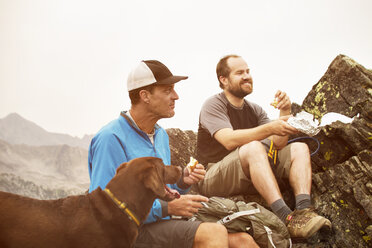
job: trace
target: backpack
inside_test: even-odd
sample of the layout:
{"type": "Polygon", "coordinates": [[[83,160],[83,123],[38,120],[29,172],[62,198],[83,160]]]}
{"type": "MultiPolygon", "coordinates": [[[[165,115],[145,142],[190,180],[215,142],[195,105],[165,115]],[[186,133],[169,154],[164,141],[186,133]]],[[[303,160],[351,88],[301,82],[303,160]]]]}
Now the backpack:
{"type": "Polygon", "coordinates": [[[220,197],[211,197],[208,202],[202,202],[204,208],[200,208],[196,214],[189,220],[192,221],[198,220],[204,222],[216,222],[224,225],[227,229],[229,233],[241,232],[245,232],[249,233],[260,247],[277,248],[283,248],[292,247],[292,244],[288,230],[284,223],[272,212],[255,202],[246,203],[242,201],[235,202],[229,199],[220,197]]]}

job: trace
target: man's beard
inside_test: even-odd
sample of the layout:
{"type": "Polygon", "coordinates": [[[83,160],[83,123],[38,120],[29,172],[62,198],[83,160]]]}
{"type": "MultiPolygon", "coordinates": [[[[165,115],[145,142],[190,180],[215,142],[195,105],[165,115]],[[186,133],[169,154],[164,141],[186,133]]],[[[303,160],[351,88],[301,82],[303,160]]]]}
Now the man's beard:
{"type": "Polygon", "coordinates": [[[249,92],[244,91],[240,86],[240,83],[238,87],[229,87],[228,91],[233,95],[236,97],[241,98],[243,98],[248,95],[252,92],[252,90],[249,92]]]}

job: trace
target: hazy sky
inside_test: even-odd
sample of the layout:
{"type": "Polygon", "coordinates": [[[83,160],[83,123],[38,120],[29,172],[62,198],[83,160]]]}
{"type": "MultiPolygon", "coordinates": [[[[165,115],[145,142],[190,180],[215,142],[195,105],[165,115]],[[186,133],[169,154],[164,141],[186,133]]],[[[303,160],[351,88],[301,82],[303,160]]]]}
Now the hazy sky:
{"type": "Polygon", "coordinates": [[[102,126],[118,116],[121,110],[129,109],[130,103],[126,88],[126,80],[130,69],[143,59],[157,59],[167,65],[175,75],[188,75],[189,79],[175,86],[180,98],[176,103],[176,117],[159,122],[165,128],[173,127],[196,130],[200,107],[206,98],[220,91],[215,74],[215,67],[220,57],[233,52],[244,57],[250,67],[254,83],[254,91],[247,99],[261,104],[273,119],[279,114],[269,105],[278,89],[286,91],[293,102],[301,103],[314,84],[321,78],[334,58],[339,54],[346,54],[367,68],[372,68],[372,0],[272,0],[210,1],[194,0],[181,1],[173,0],[100,1],[94,0],[0,0],[0,119],[14,111],[49,131],[80,136],[97,132],[102,126]]]}

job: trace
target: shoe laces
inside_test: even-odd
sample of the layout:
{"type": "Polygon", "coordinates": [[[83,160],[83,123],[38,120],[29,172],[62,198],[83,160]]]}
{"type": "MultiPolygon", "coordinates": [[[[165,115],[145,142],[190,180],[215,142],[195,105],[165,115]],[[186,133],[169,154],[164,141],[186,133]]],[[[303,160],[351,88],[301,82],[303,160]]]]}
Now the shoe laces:
{"type": "Polygon", "coordinates": [[[315,213],[313,208],[304,208],[306,209],[297,210],[297,209],[287,216],[286,221],[287,226],[296,226],[300,227],[305,225],[308,221],[317,216],[317,214],[315,213]]]}

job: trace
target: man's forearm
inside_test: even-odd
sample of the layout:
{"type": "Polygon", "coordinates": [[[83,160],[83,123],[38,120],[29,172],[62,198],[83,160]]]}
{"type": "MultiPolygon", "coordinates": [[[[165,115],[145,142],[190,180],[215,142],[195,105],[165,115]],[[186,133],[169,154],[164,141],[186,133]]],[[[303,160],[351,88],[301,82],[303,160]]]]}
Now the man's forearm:
{"type": "Polygon", "coordinates": [[[253,141],[259,141],[269,137],[272,133],[270,129],[270,123],[268,123],[254,128],[246,129],[233,130],[231,129],[224,129],[220,130],[215,134],[215,138],[228,150],[233,150],[245,144],[249,143],[253,141]]]}

